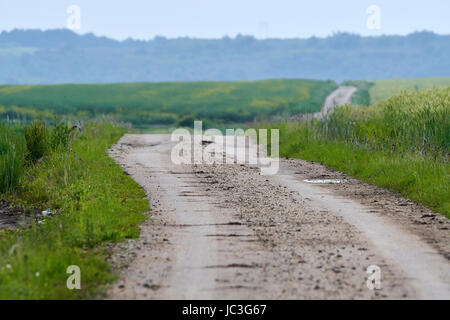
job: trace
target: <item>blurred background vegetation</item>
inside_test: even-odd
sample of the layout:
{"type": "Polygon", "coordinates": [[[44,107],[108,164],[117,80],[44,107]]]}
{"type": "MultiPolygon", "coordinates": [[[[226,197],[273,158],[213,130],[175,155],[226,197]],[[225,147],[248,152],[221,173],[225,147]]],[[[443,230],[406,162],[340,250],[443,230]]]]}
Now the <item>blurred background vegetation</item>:
{"type": "Polygon", "coordinates": [[[450,35],[436,35],[431,32],[418,32],[405,36],[389,36],[367,37],[345,33],[338,33],[326,38],[290,39],[256,39],[250,36],[239,35],[233,38],[209,39],[178,38],[170,39],[159,37],[149,41],[126,40],[121,42],[91,34],[79,35],[68,30],[14,30],[0,34],[0,84],[104,83],[125,82],[206,81],[258,80],[276,78],[299,78],[341,81],[348,80],[447,76],[450,69],[450,35]]]}

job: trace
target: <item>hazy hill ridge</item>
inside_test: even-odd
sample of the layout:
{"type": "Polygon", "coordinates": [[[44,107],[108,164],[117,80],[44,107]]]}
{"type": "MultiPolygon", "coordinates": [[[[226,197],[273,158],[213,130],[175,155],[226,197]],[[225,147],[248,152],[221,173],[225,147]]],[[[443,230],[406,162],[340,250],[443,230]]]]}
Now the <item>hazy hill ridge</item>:
{"type": "Polygon", "coordinates": [[[357,35],[342,33],[326,38],[258,40],[249,36],[226,37],[219,39],[197,39],[187,38],[167,39],[161,36],[149,41],[124,40],[118,41],[90,34],[79,35],[68,30],[16,30],[0,33],[0,84],[34,83],[78,83],[188,81],[212,80],[216,81],[239,80],[255,80],[271,78],[303,78],[341,81],[351,79],[402,78],[416,77],[450,76],[450,35],[439,35],[429,32],[419,32],[404,36],[361,37],[357,35]]]}

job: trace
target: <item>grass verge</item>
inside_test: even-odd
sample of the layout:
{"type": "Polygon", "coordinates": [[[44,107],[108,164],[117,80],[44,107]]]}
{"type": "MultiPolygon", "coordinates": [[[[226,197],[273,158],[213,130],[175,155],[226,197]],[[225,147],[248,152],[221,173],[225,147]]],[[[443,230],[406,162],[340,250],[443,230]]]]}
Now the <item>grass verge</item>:
{"type": "Polygon", "coordinates": [[[63,150],[49,154],[40,162],[29,169],[19,191],[6,197],[30,208],[51,208],[56,214],[40,223],[19,231],[3,231],[0,235],[0,299],[74,299],[91,298],[103,293],[104,286],[116,278],[105,259],[109,253],[102,244],[139,237],[139,226],[145,219],[143,212],[149,210],[144,192],[130,177],[126,176],[118,165],[107,155],[106,150],[125,132],[122,128],[107,124],[91,124],[84,127],[84,133],[73,141],[71,151],[63,150]],[[72,265],[80,266],[81,273],[81,290],[70,290],[65,286],[68,278],[67,268],[72,265]]]}

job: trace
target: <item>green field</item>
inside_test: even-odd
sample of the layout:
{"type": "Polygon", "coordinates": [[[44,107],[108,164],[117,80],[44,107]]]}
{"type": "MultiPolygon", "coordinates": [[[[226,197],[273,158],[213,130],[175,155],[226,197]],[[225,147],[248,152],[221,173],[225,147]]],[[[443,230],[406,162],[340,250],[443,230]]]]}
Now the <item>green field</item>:
{"type": "Polygon", "coordinates": [[[369,92],[371,99],[371,103],[375,104],[382,101],[387,99],[393,96],[401,93],[401,91],[418,91],[428,89],[434,89],[439,88],[450,87],[450,77],[438,77],[436,78],[429,78],[407,79],[397,79],[377,80],[373,81],[375,85],[370,88],[369,92]]]}
{"type": "Polygon", "coordinates": [[[336,83],[310,80],[269,80],[250,82],[198,82],[176,83],[142,83],[83,85],[19,86],[0,86],[0,118],[19,119],[31,119],[42,115],[47,119],[53,114],[80,120],[90,119],[106,115],[111,119],[130,123],[138,127],[153,125],[175,125],[190,122],[192,117],[213,124],[242,123],[258,120],[266,120],[276,116],[283,116],[320,110],[327,95],[337,87],[336,83]]]}
{"type": "Polygon", "coordinates": [[[411,92],[432,89],[450,87],[450,77],[435,77],[433,78],[422,78],[400,79],[371,80],[363,81],[346,81],[345,84],[356,86],[358,90],[355,94],[352,99],[353,104],[360,106],[372,105],[383,101],[391,97],[399,94],[403,91],[407,91],[411,92]]]}
{"type": "Polygon", "coordinates": [[[380,186],[401,194],[438,212],[450,217],[450,166],[449,162],[450,146],[450,88],[430,90],[418,92],[405,92],[373,106],[365,108],[343,107],[337,108],[329,118],[323,121],[313,121],[302,123],[284,123],[274,126],[280,129],[280,156],[293,157],[322,163],[336,170],[342,171],[369,183],[380,186]]]}

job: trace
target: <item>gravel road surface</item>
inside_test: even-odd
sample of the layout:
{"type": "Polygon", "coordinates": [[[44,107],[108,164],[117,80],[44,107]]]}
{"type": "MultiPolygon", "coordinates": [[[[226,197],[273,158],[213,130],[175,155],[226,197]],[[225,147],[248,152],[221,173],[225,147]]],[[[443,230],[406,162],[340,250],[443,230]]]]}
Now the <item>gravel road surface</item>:
{"type": "Polygon", "coordinates": [[[450,221],[419,205],[382,189],[371,186],[320,165],[293,159],[281,160],[278,175],[261,175],[259,168],[242,164],[174,165],[170,155],[174,144],[168,135],[125,135],[110,151],[110,155],[146,190],[152,210],[138,240],[115,246],[111,261],[116,267],[122,278],[109,289],[109,299],[415,299],[450,299],[450,221]],[[381,271],[381,289],[370,290],[367,285],[367,268],[376,265],[381,271]]]}

